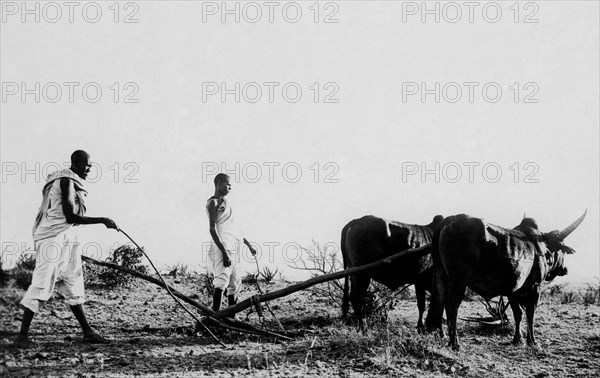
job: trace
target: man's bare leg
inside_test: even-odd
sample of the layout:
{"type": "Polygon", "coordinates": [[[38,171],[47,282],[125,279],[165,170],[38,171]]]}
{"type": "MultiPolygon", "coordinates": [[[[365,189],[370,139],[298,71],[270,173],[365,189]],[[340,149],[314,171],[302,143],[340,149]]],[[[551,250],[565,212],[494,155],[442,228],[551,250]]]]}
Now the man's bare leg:
{"type": "MultiPolygon", "coordinates": [[[[235,295],[228,295],[228,306],[230,306],[230,307],[236,304],[237,303],[237,299],[235,295]]],[[[231,315],[232,320],[233,319],[235,319],[235,314],[231,315]]]]}
{"type": "Polygon", "coordinates": [[[212,307],[213,311],[218,312],[220,308],[222,299],[223,290],[221,289],[215,288],[213,294],[213,302],[212,307]]]}
{"type": "Polygon", "coordinates": [[[83,305],[80,304],[78,305],[71,306],[71,309],[79,322],[82,328],[84,336],[84,342],[89,343],[102,344],[106,344],[110,343],[110,340],[106,339],[95,332],[89,324],[86,317],[83,305]]]}
{"type": "Polygon", "coordinates": [[[29,329],[33,318],[35,314],[34,312],[27,308],[24,309],[22,322],[19,334],[15,340],[14,345],[19,348],[23,348],[28,346],[30,344],[28,336],[29,329]]]}

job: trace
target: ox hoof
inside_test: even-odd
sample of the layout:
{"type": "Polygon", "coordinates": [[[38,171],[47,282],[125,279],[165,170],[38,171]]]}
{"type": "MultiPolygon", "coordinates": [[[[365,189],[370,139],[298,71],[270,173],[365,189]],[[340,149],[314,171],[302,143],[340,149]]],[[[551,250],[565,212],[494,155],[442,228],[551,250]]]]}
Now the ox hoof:
{"type": "Polygon", "coordinates": [[[539,355],[545,355],[545,352],[543,348],[536,344],[532,344],[534,345],[528,345],[528,346],[534,354],[539,355]]]}
{"type": "Polygon", "coordinates": [[[35,345],[27,336],[22,336],[20,335],[14,340],[13,345],[15,348],[24,349],[29,348],[35,345]]]}
{"type": "Polygon", "coordinates": [[[512,344],[515,346],[521,346],[523,345],[523,341],[522,338],[518,337],[514,337],[516,338],[513,338],[512,344]]]}
{"type": "Polygon", "coordinates": [[[456,342],[451,342],[447,345],[453,350],[456,351],[460,351],[460,345],[456,342]]]}
{"type": "Polygon", "coordinates": [[[438,338],[443,340],[446,337],[442,328],[432,329],[426,328],[425,332],[429,334],[434,333],[434,338],[438,339],[438,338]]]}

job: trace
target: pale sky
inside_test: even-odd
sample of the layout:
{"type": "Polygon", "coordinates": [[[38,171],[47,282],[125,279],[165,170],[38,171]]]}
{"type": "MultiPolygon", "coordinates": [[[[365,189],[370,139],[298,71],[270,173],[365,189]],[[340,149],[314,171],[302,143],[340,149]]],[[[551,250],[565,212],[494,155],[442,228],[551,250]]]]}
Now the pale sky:
{"type": "MultiPolygon", "coordinates": [[[[469,8],[456,9],[439,2],[439,23],[420,9],[421,2],[355,1],[321,2],[318,15],[312,2],[276,2],[270,23],[269,9],[261,3],[239,3],[239,21],[221,11],[220,2],[160,1],[122,3],[117,16],[112,1],[82,2],[73,9],[73,22],[69,22],[69,9],[59,4],[61,15],[40,3],[39,23],[21,9],[21,2],[2,1],[1,46],[1,239],[6,261],[15,261],[14,245],[32,247],[31,226],[41,200],[43,176],[68,160],[73,149],[87,149],[98,168],[90,175],[88,216],[109,216],[141,244],[156,263],[163,266],[182,262],[201,270],[203,244],[210,242],[205,202],[213,193],[214,167],[236,170],[231,200],[246,237],[262,248],[261,266],[278,267],[288,279],[304,278],[284,265],[295,256],[294,242],[309,248],[311,241],[338,246],[341,228],[352,219],[371,214],[407,223],[426,224],[436,215],[469,214],[508,228],[518,224],[524,213],[536,219],[542,232],[564,228],[588,209],[587,219],[566,241],[577,253],[566,258],[570,276],[560,280],[587,283],[600,275],[599,216],[599,3],[588,1],[539,1],[529,8],[510,8],[513,2],[498,2],[501,13],[484,1],[473,10],[473,22],[469,22],[469,8]],[[439,183],[434,174],[420,175],[422,167],[434,171],[439,162],[439,183]],[[220,82],[230,91],[222,102],[220,82]],[[296,88],[303,90],[299,101],[293,102],[296,88]],[[92,102],[97,87],[103,91],[97,102],[92,102]],[[239,103],[235,102],[235,83],[239,83],[239,103]],[[421,99],[421,82],[430,93],[421,99]],[[98,6],[102,12],[98,22],[93,22],[98,6]],[[435,101],[436,82],[439,86],[439,103],[435,101]],[[126,95],[138,103],[124,103],[126,95]],[[63,93],[57,101],[56,87],[63,93]]],[[[128,240],[102,226],[89,226],[81,233],[88,253],[128,240]]],[[[244,261],[242,271],[253,271],[252,261],[244,261]]]]}

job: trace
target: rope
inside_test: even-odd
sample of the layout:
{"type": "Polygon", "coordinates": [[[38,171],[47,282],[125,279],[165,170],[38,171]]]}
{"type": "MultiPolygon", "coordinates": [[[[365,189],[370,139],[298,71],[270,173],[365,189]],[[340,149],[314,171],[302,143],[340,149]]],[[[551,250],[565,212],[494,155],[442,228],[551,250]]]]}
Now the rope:
{"type": "Polygon", "coordinates": [[[254,306],[262,326],[265,328],[264,321],[263,313],[262,312],[262,308],[260,304],[260,295],[255,295],[251,297],[250,296],[252,306],[254,306]]]}
{"type": "Polygon", "coordinates": [[[188,314],[194,318],[197,323],[195,324],[201,324],[204,328],[211,336],[214,340],[218,342],[221,346],[226,347],[226,345],[214,335],[202,321],[201,321],[190,311],[187,308],[178,298],[174,296],[169,287],[165,281],[162,276],[154,265],[152,261],[142,248],[122,229],[116,229],[125,235],[143,254],[147,259],[154,270],[164,285],[168,293],[188,314]]]}
{"type": "MultiPolygon", "coordinates": [[[[258,280],[259,275],[260,277],[260,270],[257,258],[255,254],[253,254],[254,259],[257,267],[257,271],[256,280],[255,278],[257,288],[261,296],[264,294],[260,286],[258,280]]],[[[281,329],[281,330],[285,332],[286,330],[285,329],[272,310],[269,305],[268,302],[264,302],[267,308],[281,329]]],[[[256,308],[264,328],[264,323],[262,319],[262,311],[260,311],[260,296],[257,297],[259,298],[252,298],[253,304],[255,300],[256,302],[256,308]]]]}

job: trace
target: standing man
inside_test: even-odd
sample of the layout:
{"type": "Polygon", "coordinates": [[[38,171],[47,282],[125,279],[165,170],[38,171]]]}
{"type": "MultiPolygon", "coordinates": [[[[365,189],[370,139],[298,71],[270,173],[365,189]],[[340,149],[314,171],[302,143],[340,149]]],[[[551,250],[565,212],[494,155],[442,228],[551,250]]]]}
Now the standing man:
{"type": "MultiPolygon", "coordinates": [[[[228,202],[226,197],[231,191],[230,176],[220,173],[214,178],[215,191],[213,196],[208,199],[206,207],[209,219],[210,234],[212,238],[212,243],[208,254],[209,262],[209,269],[214,275],[213,282],[214,290],[212,311],[219,312],[223,293],[227,288],[228,305],[231,306],[237,302],[237,294],[241,286],[241,273],[237,271],[236,262],[239,258],[240,242],[240,234],[234,222],[231,206],[228,202]]],[[[257,253],[246,239],[242,238],[252,254],[257,253]]]]}
{"type": "Polygon", "coordinates": [[[32,281],[21,303],[24,308],[23,318],[19,335],[15,341],[16,347],[25,347],[29,344],[28,333],[31,322],[41,303],[47,301],[55,289],[62,293],[82,328],[84,336],[83,341],[89,343],[109,343],[110,341],[96,333],[88,323],[83,307],[84,299],[84,286],[80,246],[77,241],[77,226],[83,224],[104,224],[107,228],[118,229],[114,221],[108,218],[95,218],[85,216],[85,201],[87,194],[84,183],[91,167],[90,155],[82,150],[76,150],[71,156],[71,168],[50,174],[44,187],[42,204],[33,226],[33,237],[36,254],[36,264],[32,277],[32,281]]]}

